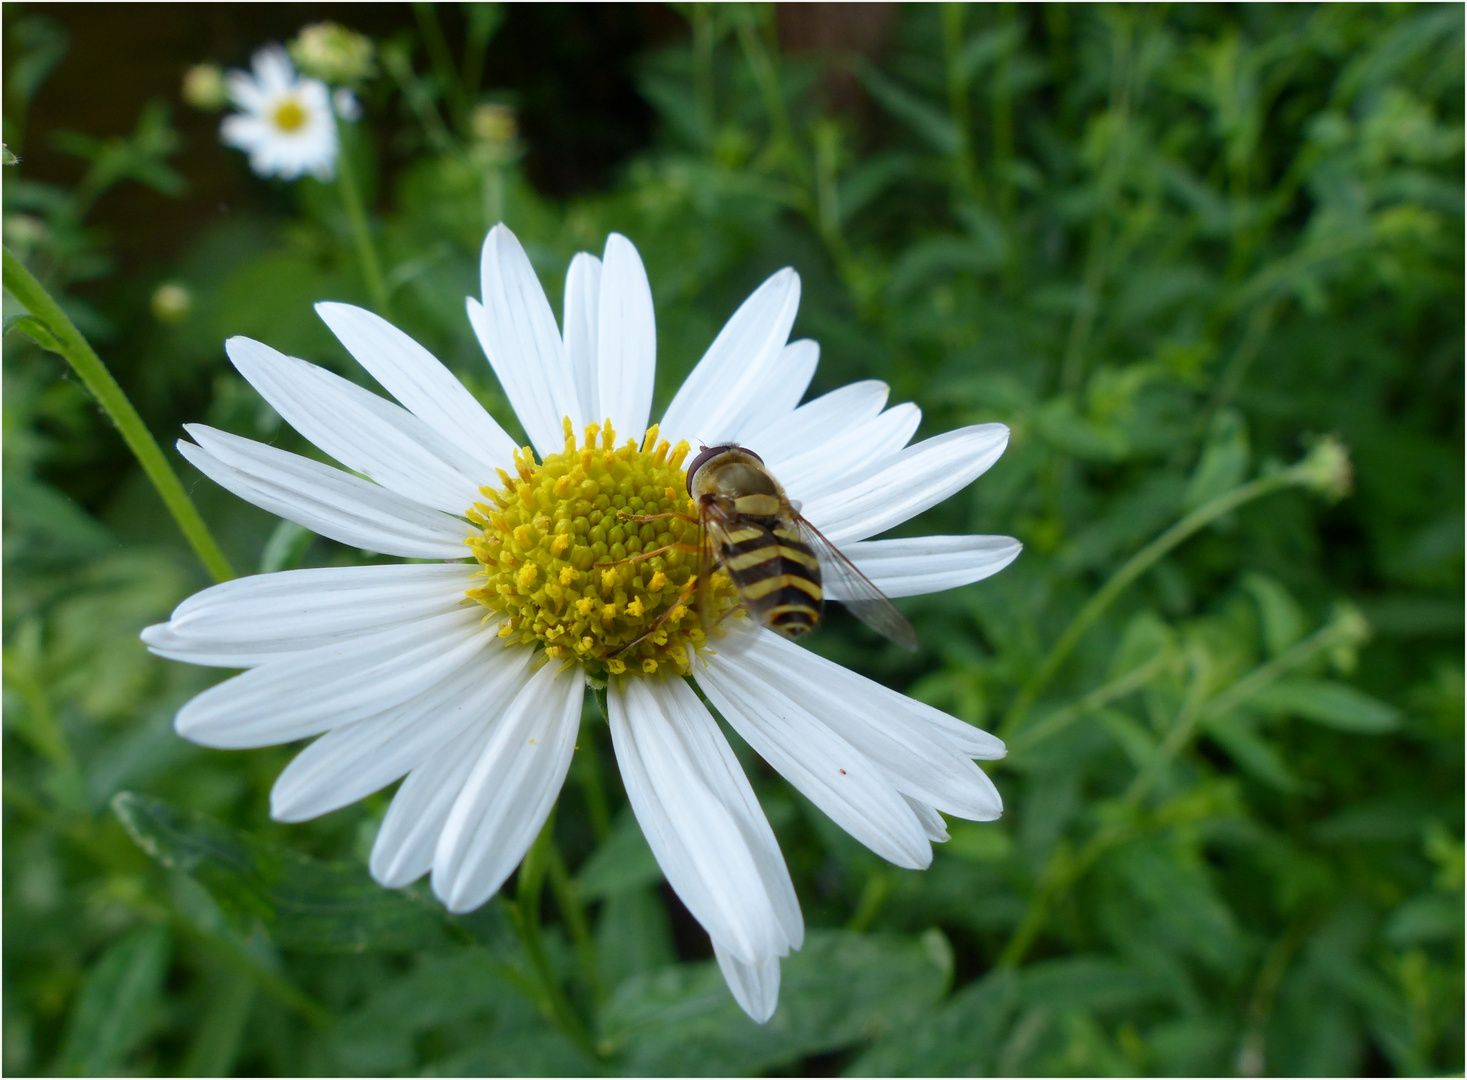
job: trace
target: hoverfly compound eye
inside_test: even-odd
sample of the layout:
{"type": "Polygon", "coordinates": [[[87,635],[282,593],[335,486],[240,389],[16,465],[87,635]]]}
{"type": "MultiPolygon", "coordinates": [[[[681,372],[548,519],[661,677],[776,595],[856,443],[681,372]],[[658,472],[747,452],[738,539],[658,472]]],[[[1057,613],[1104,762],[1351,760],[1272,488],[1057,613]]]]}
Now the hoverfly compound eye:
{"type": "Polygon", "coordinates": [[[689,466],[686,474],[688,491],[691,496],[693,479],[700,468],[710,459],[734,448],[730,445],[725,444],[711,447],[704,447],[693,460],[689,466]]]}
{"type": "Polygon", "coordinates": [[[752,457],[762,465],[764,462],[763,458],[751,449],[744,447],[738,447],[738,449],[752,457]]]}

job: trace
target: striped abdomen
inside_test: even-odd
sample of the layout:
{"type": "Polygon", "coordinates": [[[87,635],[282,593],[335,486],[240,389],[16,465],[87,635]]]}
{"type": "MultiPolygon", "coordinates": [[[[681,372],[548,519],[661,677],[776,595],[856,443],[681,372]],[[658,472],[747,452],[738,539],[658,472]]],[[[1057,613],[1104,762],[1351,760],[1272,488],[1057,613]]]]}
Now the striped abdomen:
{"type": "Polygon", "coordinates": [[[790,638],[798,637],[814,629],[821,616],[823,596],[819,561],[797,532],[779,518],[744,518],[723,534],[717,555],[722,565],[733,581],[750,613],[766,625],[790,638]]]}

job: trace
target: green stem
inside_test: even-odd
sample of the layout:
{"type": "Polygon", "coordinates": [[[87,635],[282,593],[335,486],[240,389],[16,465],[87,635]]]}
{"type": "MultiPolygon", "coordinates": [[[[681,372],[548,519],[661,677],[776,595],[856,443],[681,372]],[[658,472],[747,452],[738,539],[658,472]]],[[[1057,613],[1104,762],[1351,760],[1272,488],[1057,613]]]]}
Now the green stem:
{"type": "Polygon", "coordinates": [[[388,317],[388,294],[371,236],[370,228],[348,147],[343,146],[337,160],[339,189],[351,228],[358,264],[373,307],[380,316],[388,317]]]}
{"type": "Polygon", "coordinates": [[[1172,662],[1172,653],[1164,649],[1154,657],[1088,694],[1083,698],[1050,714],[1021,732],[1007,744],[1011,755],[1027,750],[1066,729],[1089,713],[1111,702],[1122,698],[1146,685],[1172,662]]]}
{"type": "Polygon", "coordinates": [[[954,164],[954,179],[961,194],[980,204],[986,200],[985,186],[976,166],[973,150],[969,79],[961,64],[964,40],[964,27],[967,5],[959,3],[947,3],[942,6],[944,61],[949,112],[956,139],[953,156],[954,164]]]}
{"type": "Polygon", "coordinates": [[[1214,521],[1249,502],[1287,487],[1308,482],[1301,463],[1286,470],[1255,479],[1221,495],[1181,519],[1126,562],[1079,611],[1017,696],[1000,728],[1001,737],[1010,738],[1025,720],[1036,700],[1084,635],[1126,589],[1167,554],[1214,521]]]}
{"type": "Polygon", "coordinates": [[[41,344],[64,357],[101,405],[140,464],[189,543],[213,579],[219,583],[236,575],[151,433],[108,369],[49,293],[7,248],[3,255],[3,286],[42,326],[52,340],[41,344]]]}
{"type": "Polygon", "coordinates": [[[594,1060],[599,1058],[595,1042],[586,1024],[572,1006],[551,967],[541,931],[539,912],[542,885],[552,860],[555,813],[551,813],[520,867],[512,916],[533,973],[544,997],[544,1002],[551,1019],[594,1060]]]}
{"type": "Polygon", "coordinates": [[[777,158],[781,159],[802,189],[809,184],[809,168],[800,156],[783,96],[776,64],[760,35],[758,27],[750,17],[745,16],[737,19],[737,34],[740,45],[760,93],[772,132],[772,147],[777,158]]]}
{"type": "Polygon", "coordinates": [[[582,977],[598,1010],[604,999],[605,995],[596,947],[581,895],[579,883],[571,879],[558,848],[551,842],[548,871],[551,887],[574,944],[582,977]]]}

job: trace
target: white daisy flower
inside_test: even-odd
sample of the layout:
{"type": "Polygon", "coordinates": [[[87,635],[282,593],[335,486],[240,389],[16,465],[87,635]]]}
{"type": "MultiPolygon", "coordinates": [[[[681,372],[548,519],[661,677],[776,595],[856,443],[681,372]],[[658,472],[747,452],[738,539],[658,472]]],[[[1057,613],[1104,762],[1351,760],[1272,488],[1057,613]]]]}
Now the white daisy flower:
{"type": "MultiPolygon", "coordinates": [[[[654,311],[647,275],[632,243],[613,233],[601,259],[581,252],[568,268],[562,330],[519,242],[502,224],[490,232],[482,253],[482,300],[467,300],[471,323],[534,448],[520,449],[447,369],[413,340],[370,311],[334,302],[316,306],[331,331],[398,404],[323,369],[241,337],[226,343],[230,360],[285,420],[350,472],[198,424],[178,448],[201,471],[246,500],[348,546],[428,562],[288,571],[230,581],[198,593],[142,637],[157,655],[246,671],[196,696],[176,716],[179,734],[213,748],[259,747],[321,735],[282,772],[271,795],[275,818],[299,822],[342,807],[404,777],[374,843],[370,872],[391,888],[430,874],[434,891],[453,912],[479,907],[508,879],[547,819],[572,761],[587,678],[606,680],[610,733],[630,804],[668,881],[708,934],[734,997],[755,1021],[768,1020],[777,1002],[780,958],[803,942],[802,914],[776,839],[722,731],[693,685],[770,765],[856,839],[899,867],[925,868],[946,833],[942,814],[983,821],[1000,816],[1001,797],[974,760],[1002,757],[1000,739],[828,661],[763,628],[745,629],[739,650],[710,643],[683,599],[699,558],[679,550],[633,561],[632,556],[697,539],[682,468],[691,443],[738,443],[757,451],[807,517],[890,597],[958,587],[998,572],[1021,548],[1010,537],[952,536],[870,540],[965,487],[1003,453],[1009,433],[1001,424],[974,425],[908,446],[921,415],[911,403],[885,409],[886,385],[860,381],[800,405],[819,358],[814,341],[788,341],[801,290],[794,270],[775,273],[733,314],[656,425],[649,428],[655,365],[654,311]],[[639,525],[623,513],[670,515],[639,525]]],[[[734,605],[729,583],[718,574],[720,613],[734,605]]]]}
{"type": "Polygon", "coordinates": [[[231,71],[226,79],[230,100],[242,111],[226,117],[221,126],[222,141],[249,154],[251,167],[259,175],[294,179],[307,172],[325,181],[333,176],[339,145],[330,92],[324,83],[316,79],[299,77],[286,51],[276,44],[257,51],[252,59],[253,77],[242,71],[231,71]]]}

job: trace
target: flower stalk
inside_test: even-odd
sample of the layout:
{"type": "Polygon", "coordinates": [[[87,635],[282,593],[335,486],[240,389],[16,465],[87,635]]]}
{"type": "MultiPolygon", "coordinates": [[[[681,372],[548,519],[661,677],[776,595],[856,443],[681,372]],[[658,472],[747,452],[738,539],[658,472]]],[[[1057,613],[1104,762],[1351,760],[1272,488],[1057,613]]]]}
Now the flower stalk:
{"type": "Polygon", "coordinates": [[[1216,520],[1250,502],[1291,486],[1311,488],[1328,497],[1338,497],[1348,490],[1348,462],[1343,446],[1333,440],[1323,440],[1302,459],[1288,468],[1255,479],[1231,489],[1183,517],[1125,563],[1076,614],[1037,669],[1021,689],[999,729],[1000,738],[1010,739],[1026,720],[1037,699],[1082,638],[1125,590],[1171,551],[1216,520]]]}
{"type": "Polygon", "coordinates": [[[18,326],[43,347],[64,357],[116,426],[200,561],[217,583],[234,578],[234,570],[192,502],[158,444],[107,367],[45,288],[7,248],[3,255],[3,286],[32,316],[18,326]]]}
{"type": "Polygon", "coordinates": [[[388,315],[388,293],[377,256],[350,152],[344,145],[337,161],[338,186],[351,230],[358,266],[374,310],[385,317],[388,315]]]}

